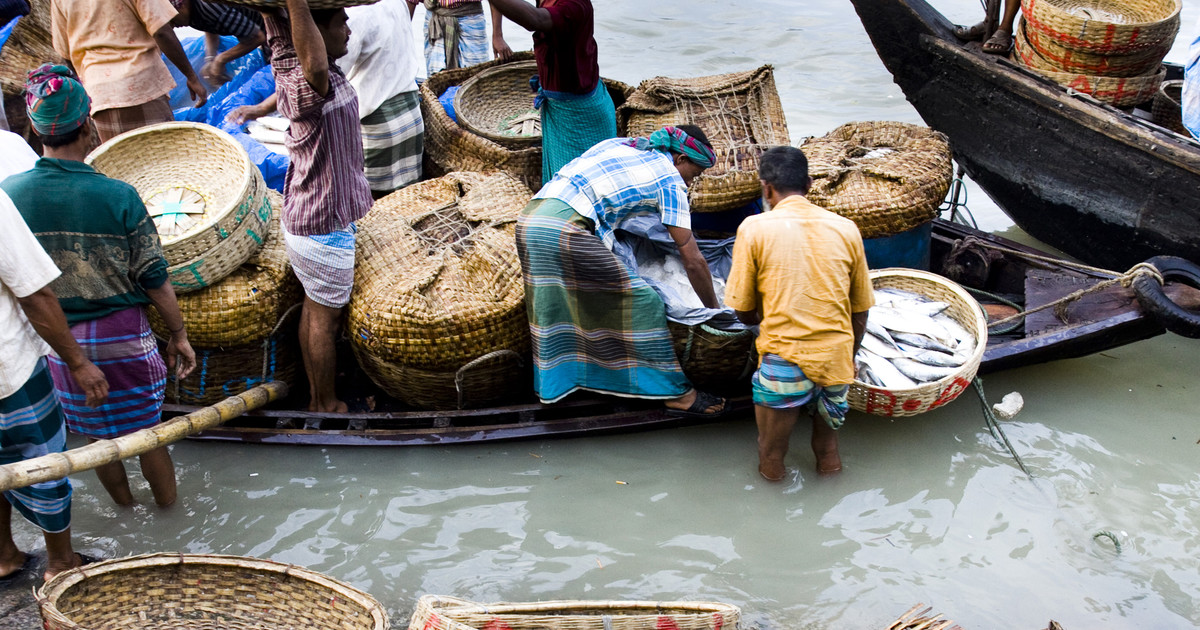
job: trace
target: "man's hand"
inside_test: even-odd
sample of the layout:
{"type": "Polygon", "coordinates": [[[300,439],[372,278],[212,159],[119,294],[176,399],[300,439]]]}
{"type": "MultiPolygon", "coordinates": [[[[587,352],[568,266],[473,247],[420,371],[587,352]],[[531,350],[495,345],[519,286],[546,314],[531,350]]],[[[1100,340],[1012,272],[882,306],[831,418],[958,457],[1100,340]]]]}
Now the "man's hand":
{"type": "Polygon", "coordinates": [[[69,367],[73,378],[86,395],[86,406],[93,408],[99,407],[107,400],[108,392],[108,383],[102,371],[94,363],[85,360],[82,364],[69,367]]]}
{"type": "Polygon", "coordinates": [[[273,93],[257,105],[250,105],[240,106],[232,110],[226,117],[227,122],[240,126],[247,122],[266,116],[276,111],[278,97],[277,93],[273,93]]]}
{"type": "Polygon", "coordinates": [[[492,43],[494,52],[496,59],[503,61],[509,60],[513,55],[513,51],[502,36],[493,36],[492,43]]]}
{"type": "Polygon", "coordinates": [[[222,85],[228,82],[231,78],[226,72],[225,65],[214,59],[207,62],[201,69],[201,76],[214,85],[222,85]]]}
{"type": "Polygon", "coordinates": [[[172,334],[166,346],[166,363],[169,371],[174,373],[178,379],[184,379],[193,371],[196,365],[196,358],[195,353],[187,338],[185,329],[172,334]]]}
{"type": "Polygon", "coordinates": [[[192,99],[195,101],[194,108],[202,107],[206,103],[208,94],[207,89],[201,80],[194,73],[187,79],[186,84],[192,99]]]}

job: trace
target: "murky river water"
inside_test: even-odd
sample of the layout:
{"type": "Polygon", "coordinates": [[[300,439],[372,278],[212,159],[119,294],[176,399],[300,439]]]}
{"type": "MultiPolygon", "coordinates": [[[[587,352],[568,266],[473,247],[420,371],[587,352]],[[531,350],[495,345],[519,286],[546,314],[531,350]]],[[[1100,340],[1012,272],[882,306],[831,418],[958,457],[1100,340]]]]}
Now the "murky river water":
{"type": "MultiPolygon", "coordinates": [[[[967,628],[1043,628],[1052,617],[1068,628],[1180,628],[1200,625],[1200,426],[1196,412],[1200,342],[1166,336],[1094,356],[993,375],[986,380],[990,397],[1020,390],[1027,408],[1003,428],[1036,478],[1030,481],[984,427],[978,402],[970,392],[943,410],[895,422],[853,414],[841,434],[845,472],[832,479],[816,478],[805,431],[797,431],[788,463],[800,471],[785,485],[765,485],[755,473],[754,426],[749,418],[708,426],[615,437],[495,445],[398,449],[334,449],[181,443],[172,449],[180,476],[180,502],[174,509],[115,509],[90,473],[76,476],[74,530],[79,548],[112,556],[158,551],[240,553],[303,565],[362,587],[384,603],[396,627],[403,627],[418,595],[435,592],[486,601],[556,599],[711,599],[740,605],[750,626],[769,628],[880,628],[914,603],[925,602],[967,628]],[[1109,538],[1092,538],[1105,530],[1120,542],[1119,553],[1109,538]]],[[[850,119],[920,120],[882,67],[847,0],[745,2],[596,0],[603,74],[632,83],[654,75],[700,75],[773,64],[794,140],[823,133],[850,119]]],[[[976,190],[971,206],[986,229],[1007,230],[1009,221],[976,190]]],[[[961,23],[980,11],[970,0],[940,1],[939,6],[961,23]]],[[[18,523],[21,545],[37,546],[35,532],[18,523]]],[[[528,37],[509,24],[514,49],[528,47],[528,37]]],[[[1189,34],[1197,4],[1191,2],[1183,20],[1189,34]]]]}

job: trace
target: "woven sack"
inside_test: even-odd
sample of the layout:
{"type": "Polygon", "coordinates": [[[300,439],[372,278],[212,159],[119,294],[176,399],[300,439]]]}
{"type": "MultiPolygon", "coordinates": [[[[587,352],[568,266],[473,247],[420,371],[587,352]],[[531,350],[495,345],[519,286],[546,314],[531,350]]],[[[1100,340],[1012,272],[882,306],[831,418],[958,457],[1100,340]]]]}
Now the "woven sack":
{"type": "Polygon", "coordinates": [[[1190,137],[1190,133],[1182,123],[1182,93],[1183,81],[1179,80],[1163,81],[1154,97],[1152,105],[1152,118],[1155,123],[1182,135],[1190,137]]]}
{"type": "MultiPolygon", "coordinates": [[[[200,222],[181,235],[163,237],[163,251],[167,261],[169,278],[176,293],[185,293],[213,285],[236,269],[260,249],[267,233],[270,210],[266,186],[257,167],[251,162],[245,149],[229,135],[210,125],[186,122],[169,122],[143,127],[120,135],[102,144],[87,157],[86,162],[103,174],[133,185],[151,211],[171,194],[182,193],[193,197],[204,210],[200,222]]],[[[170,202],[162,202],[165,209],[170,202]]]]}
{"type": "Polygon", "coordinates": [[[7,41],[0,49],[0,87],[5,95],[23,96],[27,73],[43,64],[61,62],[61,56],[53,49],[50,31],[51,21],[49,8],[51,0],[34,0],[28,4],[32,8],[28,15],[21,17],[7,41]]]}
{"type": "MultiPolygon", "coordinates": [[[[507,61],[496,60],[464,68],[446,70],[433,74],[419,88],[422,115],[425,127],[425,148],[424,171],[427,176],[436,177],[452,172],[479,172],[500,170],[511,174],[532,190],[541,188],[541,145],[518,149],[511,149],[470,131],[449,116],[437,98],[450,87],[459,86],[480,73],[508,64],[517,64],[534,60],[533,52],[517,52],[507,61]]],[[[602,78],[615,104],[618,108],[632,91],[630,85],[602,78]]],[[[534,95],[526,91],[531,104],[534,95]]],[[[618,124],[618,134],[622,135],[622,128],[618,124]]]]}
{"type": "Polygon", "coordinates": [[[302,628],[309,630],[386,630],[389,626],[385,609],[370,595],[347,584],[299,566],[246,557],[208,554],[159,553],[109,560],[61,572],[35,592],[45,630],[166,630],[302,628]]]}
{"type": "Polygon", "coordinates": [[[1158,46],[1126,55],[1112,55],[1088,53],[1065,48],[1044,34],[1027,28],[1023,19],[1018,23],[1014,37],[1013,58],[1021,64],[1038,71],[1069,72],[1097,76],[1128,77],[1142,75],[1157,69],[1170,48],[1171,41],[1167,41],[1158,46]]]}
{"type": "Polygon", "coordinates": [[[533,110],[533,95],[530,91],[529,79],[537,74],[537,66],[534,60],[505,64],[482,71],[463,82],[454,97],[454,108],[459,124],[469,131],[510,149],[519,150],[541,144],[540,122],[537,134],[527,135],[506,134],[500,130],[505,122],[533,110]]]}
{"type": "Polygon", "coordinates": [[[717,156],[716,163],[695,179],[688,192],[692,212],[715,212],[737,208],[761,197],[757,168],[760,155],[773,146],[790,144],[786,121],[773,78],[772,66],[767,65],[751,71],[684,79],[658,77],[644,81],[618,110],[618,126],[627,136],[647,136],[665,126],[696,125],[707,135],[717,156]]]}
{"type": "MultiPolygon", "coordinates": [[[[504,350],[523,357],[530,345],[520,264],[515,243],[515,222],[533,194],[509,174],[452,173],[443,178],[417,183],[378,200],[370,213],[358,223],[358,251],[348,325],[354,349],[368,375],[385,391],[411,404],[432,399],[458,400],[453,386],[455,373],[478,358],[504,350]],[[444,381],[448,374],[450,388],[427,379],[411,378],[414,371],[440,373],[444,381]],[[382,364],[391,364],[395,369],[383,370],[382,364]]],[[[510,370],[509,379],[520,375],[510,370]]]]}
{"type": "Polygon", "coordinates": [[[1105,55],[1126,55],[1150,49],[1157,49],[1174,41],[1180,27],[1181,0],[1023,0],[1021,10],[1029,31],[1053,40],[1061,47],[1082,52],[1105,55]]]}
{"type": "Polygon", "coordinates": [[[740,626],[740,608],[724,603],[693,601],[665,602],[633,601],[558,601],[480,604],[450,597],[424,595],[419,599],[408,626],[410,630],[596,630],[737,630],[740,626]]]}
{"type": "Polygon", "coordinates": [[[967,292],[954,282],[932,273],[904,268],[889,268],[870,271],[873,288],[888,287],[912,292],[951,305],[944,312],[975,336],[976,346],[971,356],[955,373],[938,380],[921,384],[912,388],[891,390],[866,384],[857,380],[849,387],[848,398],[850,407],[858,411],[886,417],[903,417],[915,415],[940,407],[953,400],[970,386],[977,372],[986,348],[988,335],[986,318],[981,307],[967,292]]]}
{"type": "Polygon", "coordinates": [[[755,348],[755,335],[751,330],[723,331],[704,324],[688,325],[668,320],[668,326],[676,353],[684,374],[695,387],[707,390],[726,390],[748,378],[757,366],[757,354],[755,348]]]}
{"type": "Polygon", "coordinates": [[[945,136],[926,127],[892,121],[848,122],[821,138],[809,138],[801,146],[809,162],[809,173],[813,181],[807,199],[815,204],[853,220],[858,226],[863,238],[876,238],[894,235],[922,225],[936,217],[937,211],[949,188],[952,176],[951,150],[945,136]]]}

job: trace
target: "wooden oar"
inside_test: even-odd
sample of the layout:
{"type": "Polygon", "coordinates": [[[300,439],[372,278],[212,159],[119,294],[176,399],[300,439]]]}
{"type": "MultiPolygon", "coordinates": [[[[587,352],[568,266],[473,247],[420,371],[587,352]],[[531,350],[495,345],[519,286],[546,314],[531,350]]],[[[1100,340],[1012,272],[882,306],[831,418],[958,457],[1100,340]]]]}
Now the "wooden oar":
{"type": "Polygon", "coordinates": [[[176,442],[188,436],[222,424],[248,411],[265,405],[287,395],[287,385],[279,381],[270,381],[215,404],[175,418],[161,424],[110,440],[100,440],[78,448],[0,466],[0,492],[61,478],[122,459],[145,453],[159,447],[176,442]]]}

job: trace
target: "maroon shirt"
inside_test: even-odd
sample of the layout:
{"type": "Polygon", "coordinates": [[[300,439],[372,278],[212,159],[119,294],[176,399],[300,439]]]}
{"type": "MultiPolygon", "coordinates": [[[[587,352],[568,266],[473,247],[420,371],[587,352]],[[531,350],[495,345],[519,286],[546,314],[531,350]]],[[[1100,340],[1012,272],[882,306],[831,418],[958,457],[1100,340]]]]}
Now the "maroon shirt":
{"type": "Polygon", "coordinates": [[[541,86],[544,90],[577,94],[589,94],[595,89],[600,79],[597,56],[597,45],[593,37],[594,19],[592,3],[588,0],[538,0],[537,6],[550,12],[553,25],[551,31],[538,31],[533,33],[534,49],[541,86]]]}
{"type": "Polygon", "coordinates": [[[291,121],[284,141],[290,160],[285,180],[284,203],[281,221],[287,232],[299,236],[330,234],[367,215],[373,203],[369,186],[364,173],[364,157],[356,93],[335,63],[330,59],[329,90],[325,97],[316,92],[306,80],[293,44],[288,19],[270,15],[265,21],[278,97],[278,112],[291,121]]]}

